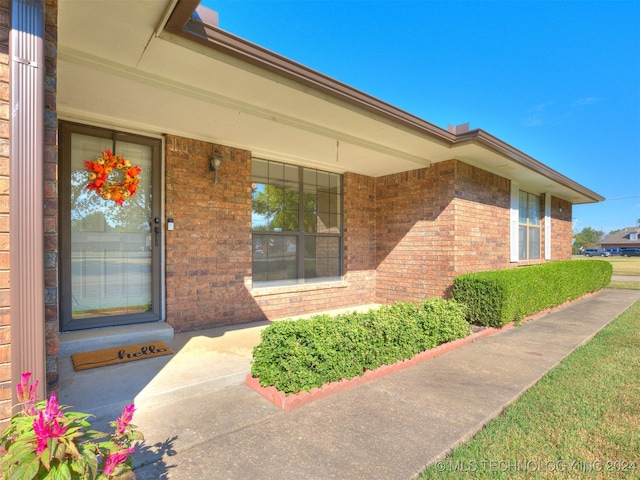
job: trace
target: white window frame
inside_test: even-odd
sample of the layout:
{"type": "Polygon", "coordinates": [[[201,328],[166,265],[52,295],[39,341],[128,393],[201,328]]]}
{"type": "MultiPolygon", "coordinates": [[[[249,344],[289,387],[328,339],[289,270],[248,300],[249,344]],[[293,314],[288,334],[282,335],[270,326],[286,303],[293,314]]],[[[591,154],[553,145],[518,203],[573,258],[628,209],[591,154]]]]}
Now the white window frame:
{"type": "Polygon", "coordinates": [[[545,241],[544,256],[545,260],[551,260],[551,194],[547,192],[545,195],[544,220],[544,243],[545,241]]]}
{"type": "MultiPolygon", "coordinates": [[[[537,260],[539,259],[519,259],[519,197],[520,191],[519,184],[515,181],[511,181],[510,204],[510,263],[517,263],[522,261],[537,260]]],[[[544,254],[544,260],[551,260],[551,194],[545,193],[544,218],[544,239],[545,243],[544,254]]]]}
{"type": "Polygon", "coordinates": [[[510,218],[510,262],[515,263],[519,262],[519,183],[512,181],[511,184],[510,218]]]}

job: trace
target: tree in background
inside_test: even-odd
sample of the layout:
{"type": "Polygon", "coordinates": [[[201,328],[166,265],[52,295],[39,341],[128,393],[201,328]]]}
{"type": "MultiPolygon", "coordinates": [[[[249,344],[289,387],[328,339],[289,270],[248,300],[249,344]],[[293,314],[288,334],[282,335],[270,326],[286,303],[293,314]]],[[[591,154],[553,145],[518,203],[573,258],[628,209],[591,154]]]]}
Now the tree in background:
{"type": "Polygon", "coordinates": [[[574,233],[573,238],[573,253],[577,254],[585,248],[595,248],[599,247],[604,234],[602,231],[596,230],[590,227],[585,227],[582,231],[578,233],[574,233]]]}

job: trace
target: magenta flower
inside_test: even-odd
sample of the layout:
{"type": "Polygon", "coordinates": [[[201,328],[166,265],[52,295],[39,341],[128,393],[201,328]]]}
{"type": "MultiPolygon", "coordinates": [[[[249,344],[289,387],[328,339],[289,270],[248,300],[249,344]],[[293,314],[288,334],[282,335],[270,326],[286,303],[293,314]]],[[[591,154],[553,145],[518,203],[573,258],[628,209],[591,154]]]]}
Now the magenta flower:
{"type": "Polygon", "coordinates": [[[21,379],[20,383],[16,386],[18,400],[20,403],[27,401],[29,398],[30,389],[28,384],[30,376],[31,376],[31,372],[26,372],[21,375],[21,379]]]}
{"type": "Polygon", "coordinates": [[[57,438],[62,436],[66,432],[67,428],[62,426],[58,421],[62,416],[62,411],[59,406],[55,393],[52,392],[51,396],[45,407],[45,411],[39,410],[33,423],[33,427],[37,442],[37,448],[36,453],[40,454],[46,449],[49,438],[57,438]]]}
{"type": "Polygon", "coordinates": [[[45,419],[48,421],[55,419],[62,416],[62,411],[59,406],[55,392],[52,392],[50,398],[45,407],[44,414],[45,419]]]}
{"type": "Polygon", "coordinates": [[[126,407],[123,410],[122,415],[116,419],[116,433],[125,433],[127,426],[131,423],[135,409],[134,403],[126,407]]]}
{"type": "Polygon", "coordinates": [[[38,381],[36,380],[33,384],[29,386],[29,379],[31,376],[31,372],[26,372],[21,375],[21,382],[16,386],[18,402],[24,403],[24,410],[27,415],[33,415],[35,414],[36,392],[38,381]]]}
{"type": "Polygon", "coordinates": [[[33,423],[33,429],[36,436],[37,442],[37,446],[36,453],[39,455],[46,449],[49,436],[46,423],[44,420],[41,410],[37,416],[33,423]]]}
{"type": "Polygon", "coordinates": [[[5,473],[5,477],[12,472],[21,478],[35,475],[39,478],[48,478],[52,475],[57,478],[61,472],[79,472],[91,461],[89,476],[82,476],[87,479],[97,477],[102,479],[127,478],[134,478],[131,458],[136,448],[131,444],[144,438],[131,423],[135,409],[133,403],[124,408],[120,417],[109,424],[116,430],[110,434],[100,432],[93,429],[87,420],[91,415],[75,412],[67,412],[67,407],[61,406],[54,391],[47,400],[38,402],[37,395],[38,380],[31,382],[33,376],[31,372],[22,373],[17,389],[17,398],[24,409],[12,416],[9,424],[4,431],[0,430],[0,469],[5,473]]]}
{"type": "Polygon", "coordinates": [[[104,470],[103,468],[103,473],[110,476],[113,472],[116,466],[126,461],[129,455],[135,451],[135,446],[127,449],[116,452],[109,454],[106,460],[104,470]]]}

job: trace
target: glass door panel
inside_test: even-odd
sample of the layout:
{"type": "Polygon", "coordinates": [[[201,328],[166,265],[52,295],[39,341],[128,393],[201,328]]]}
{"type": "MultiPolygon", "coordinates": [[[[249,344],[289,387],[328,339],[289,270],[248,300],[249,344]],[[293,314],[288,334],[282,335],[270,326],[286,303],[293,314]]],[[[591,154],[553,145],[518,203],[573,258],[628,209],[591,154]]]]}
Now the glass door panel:
{"type": "MultiPolygon", "coordinates": [[[[159,206],[157,164],[159,160],[160,141],[106,130],[63,124],[61,139],[61,233],[61,316],[62,330],[72,330],[159,320],[161,307],[159,265],[161,256],[159,206]],[[107,149],[141,169],[137,177],[139,181],[135,193],[119,204],[112,198],[107,198],[88,186],[93,180],[85,162],[95,162],[107,149]]],[[[107,175],[106,182],[123,183],[126,168],[113,168],[107,175]]]]}
{"type": "MultiPolygon", "coordinates": [[[[137,192],[120,206],[112,200],[105,200],[94,191],[87,189],[88,173],[84,161],[97,159],[101,152],[111,148],[112,141],[79,134],[72,134],[71,169],[72,173],[71,226],[72,286],[72,318],[78,318],[150,311],[152,298],[151,257],[152,226],[150,201],[152,158],[150,146],[115,141],[115,152],[142,169],[137,192]]],[[[114,170],[111,175],[116,177],[112,180],[120,183],[123,173],[114,170]]]]}

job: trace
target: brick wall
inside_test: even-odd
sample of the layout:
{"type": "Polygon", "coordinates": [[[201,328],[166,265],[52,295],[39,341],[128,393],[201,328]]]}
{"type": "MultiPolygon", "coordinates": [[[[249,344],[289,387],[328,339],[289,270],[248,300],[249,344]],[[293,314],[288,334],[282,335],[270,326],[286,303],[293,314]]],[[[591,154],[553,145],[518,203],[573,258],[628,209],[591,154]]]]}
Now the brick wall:
{"type": "MultiPolygon", "coordinates": [[[[376,178],[348,173],[344,175],[344,281],[322,285],[299,284],[287,287],[251,289],[251,161],[250,152],[177,137],[169,136],[166,143],[167,218],[174,218],[175,230],[167,233],[167,320],[178,331],[194,330],[216,325],[295,316],[325,310],[371,303],[390,303],[402,300],[418,300],[433,296],[448,296],[454,276],[469,272],[516,267],[509,260],[509,238],[510,180],[455,160],[439,163],[427,168],[376,178]],[[213,184],[207,159],[217,148],[225,157],[218,184],[213,184]]],[[[555,198],[552,202],[554,245],[554,260],[570,254],[570,205],[555,198]],[[564,213],[557,213],[561,204],[564,213]]]]}
{"type": "Polygon", "coordinates": [[[454,224],[455,220],[454,198],[455,190],[455,161],[446,161],[427,168],[378,178],[376,182],[376,215],[377,259],[376,298],[379,303],[390,303],[400,300],[419,300],[430,296],[443,295],[454,272],[452,261],[455,244],[454,224]]]}
{"type": "Polygon", "coordinates": [[[455,215],[455,243],[453,260],[455,276],[471,272],[509,268],[510,264],[510,180],[461,162],[456,162],[456,179],[454,207],[455,215]]]}
{"type": "Polygon", "coordinates": [[[360,303],[365,304],[375,303],[376,261],[376,243],[377,239],[376,230],[376,183],[374,178],[350,173],[346,173],[343,177],[344,205],[345,216],[344,227],[344,276],[350,287],[346,295],[340,302],[342,307],[360,303]]]}
{"type": "Polygon", "coordinates": [[[180,137],[166,136],[166,217],[174,220],[175,230],[166,232],[166,286],[167,320],[178,332],[207,328],[217,324],[243,323],[260,318],[260,312],[245,285],[245,280],[251,278],[251,165],[249,152],[180,137]],[[218,176],[218,183],[214,184],[208,160],[217,148],[224,158],[218,176]]]}
{"type": "Polygon", "coordinates": [[[551,196],[551,260],[570,260],[572,253],[572,246],[571,242],[572,236],[572,205],[570,202],[551,196]],[[562,207],[562,212],[559,211],[562,207]]]}
{"type": "Polygon", "coordinates": [[[448,296],[454,277],[463,273],[514,267],[509,261],[509,228],[510,184],[509,180],[455,160],[433,164],[430,168],[378,178],[376,193],[377,230],[377,299],[381,304],[402,300],[414,301],[433,296],[448,296]]]}
{"type": "Polygon", "coordinates": [[[0,0],[0,431],[3,431],[11,412],[12,387],[11,382],[11,348],[9,299],[10,295],[9,284],[9,205],[9,109],[10,98],[9,87],[10,74],[9,67],[9,46],[8,48],[11,15],[10,10],[10,0],[0,0]]]}
{"type": "Polygon", "coordinates": [[[344,182],[344,203],[351,213],[345,221],[345,281],[329,285],[302,285],[251,290],[252,255],[251,246],[251,152],[174,136],[166,136],[166,217],[174,220],[175,230],[166,233],[166,276],[167,320],[178,332],[207,328],[212,326],[295,316],[333,308],[345,307],[373,302],[375,279],[375,225],[372,207],[374,200],[374,179],[356,175],[346,175],[344,182]],[[208,158],[217,148],[224,158],[216,185],[208,168],[208,158]]]}

